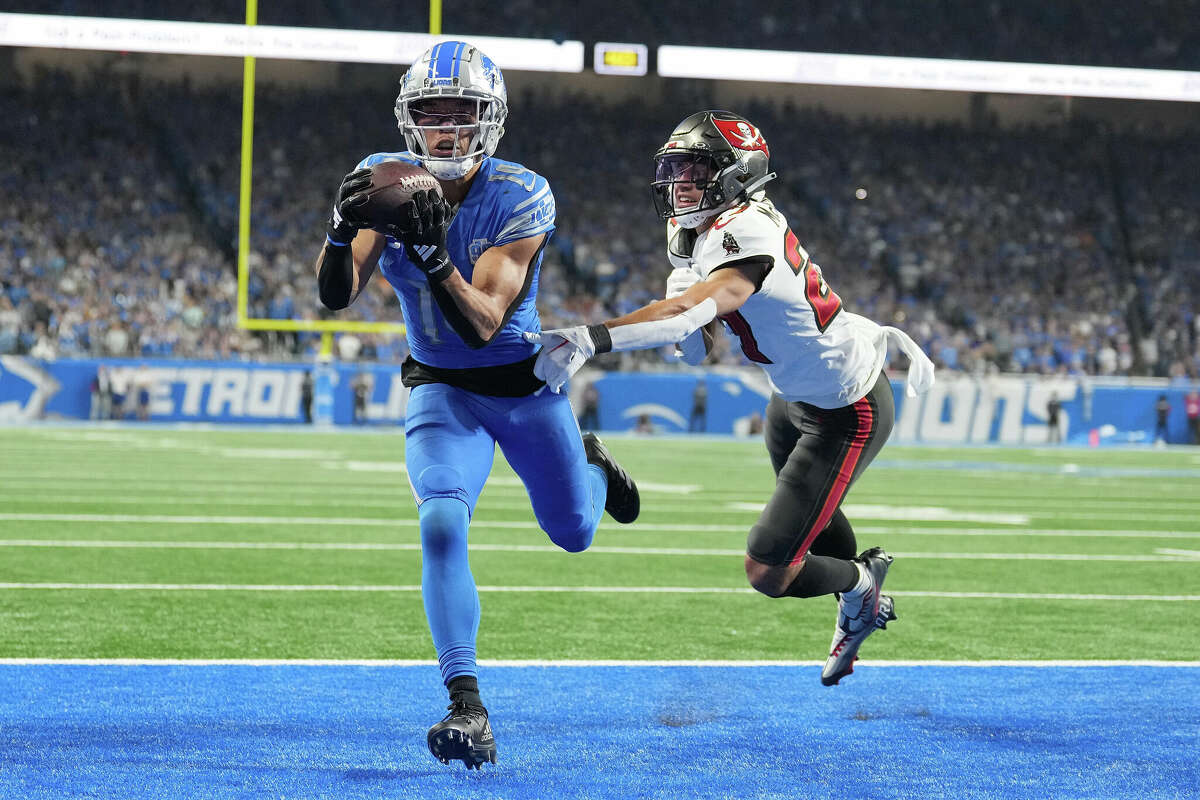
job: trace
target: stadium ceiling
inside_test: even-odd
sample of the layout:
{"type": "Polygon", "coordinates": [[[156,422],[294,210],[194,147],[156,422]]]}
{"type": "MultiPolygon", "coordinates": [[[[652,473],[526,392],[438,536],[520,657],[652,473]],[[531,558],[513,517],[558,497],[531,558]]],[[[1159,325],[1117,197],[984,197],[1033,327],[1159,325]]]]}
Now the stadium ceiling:
{"type": "MultiPolygon", "coordinates": [[[[1200,72],[1045,64],[734,49],[664,45],[657,49],[657,73],[665,77],[844,86],[1200,102],[1200,72]]],[[[0,45],[175,54],[372,63],[409,64],[434,42],[447,37],[421,33],[365,31],[274,26],[0,13],[0,45]]],[[[472,36],[470,40],[509,70],[576,73],[584,71],[584,45],[581,41],[472,36]]],[[[598,73],[641,74],[645,67],[645,45],[599,43],[598,73]]]]}

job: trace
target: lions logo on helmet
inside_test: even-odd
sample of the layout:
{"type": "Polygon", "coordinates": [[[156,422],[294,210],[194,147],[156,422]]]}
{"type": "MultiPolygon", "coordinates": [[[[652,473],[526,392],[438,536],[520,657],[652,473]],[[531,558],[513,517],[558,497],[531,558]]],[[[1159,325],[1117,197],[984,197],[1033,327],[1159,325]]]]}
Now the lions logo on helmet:
{"type": "Polygon", "coordinates": [[[769,150],[761,132],[746,119],[727,111],[703,111],[690,116],[677,125],[667,142],[655,153],[655,178],[652,184],[656,209],[661,219],[672,220],[687,229],[697,228],[726,209],[754,194],[776,175],[768,170],[769,150]],[[681,190],[681,186],[704,192],[698,202],[682,202],[695,196],[694,191],[681,190]]]}
{"type": "Polygon", "coordinates": [[[422,54],[402,77],[395,108],[398,125],[410,150],[430,173],[441,180],[455,180],[466,176],[484,157],[493,155],[504,132],[504,124],[507,114],[507,95],[503,75],[495,63],[473,45],[459,41],[440,42],[422,54]],[[430,153],[425,130],[452,128],[454,132],[454,146],[450,152],[430,153]],[[448,99],[462,101],[462,113],[421,114],[423,105],[448,99]],[[460,145],[465,133],[470,135],[469,145],[460,145]],[[436,123],[417,123],[430,118],[437,119],[436,123]]]}

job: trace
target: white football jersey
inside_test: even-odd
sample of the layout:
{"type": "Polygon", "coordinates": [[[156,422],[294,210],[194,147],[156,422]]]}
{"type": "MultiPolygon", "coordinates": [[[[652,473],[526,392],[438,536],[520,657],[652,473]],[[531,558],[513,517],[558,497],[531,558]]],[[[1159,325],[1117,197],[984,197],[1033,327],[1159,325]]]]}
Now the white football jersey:
{"type": "Polygon", "coordinates": [[[825,281],[819,266],[813,263],[784,218],[767,199],[755,199],[724,212],[688,246],[695,233],[668,222],[668,255],[673,267],[691,267],[703,280],[726,264],[757,256],[767,256],[773,264],[760,286],[737,311],[718,317],[739,341],[746,358],[762,367],[774,388],[785,400],[802,402],[829,409],[851,405],[873,389],[887,354],[887,334],[879,324],[843,309],[841,300],[825,281]]]}

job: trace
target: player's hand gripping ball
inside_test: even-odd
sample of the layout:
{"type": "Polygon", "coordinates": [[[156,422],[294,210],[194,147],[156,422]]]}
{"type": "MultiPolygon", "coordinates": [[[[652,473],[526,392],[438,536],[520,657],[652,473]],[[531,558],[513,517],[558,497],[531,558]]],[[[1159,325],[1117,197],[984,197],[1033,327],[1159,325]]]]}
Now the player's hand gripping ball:
{"type": "Polygon", "coordinates": [[[401,242],[409,259],[434,282],[442,281],[454,272],[445,244],[452,213],[436,178],[421,167],[405,161],[385,161],[370,167],[370,185],[361,194],[363,198],[356,206],[356,213],[368,221],[370,227],[401,242]]]}
{"type": "MultiPolygon", "coordinates": [[[[421,232],[412,230],[412,204],[417,193],[429,193],[429,199],[443,202],[441,187],[436,178],[420,166],[404,161],[382,161],[370,167],[370,184],[361,192],[366,198],[356,210],[358,215],[367,221],[374,230],[390,235],[400,233],[419,236],[421,232]]],[[[427,244],[432,242],[410,241],[414,244],[427,244]]]]}

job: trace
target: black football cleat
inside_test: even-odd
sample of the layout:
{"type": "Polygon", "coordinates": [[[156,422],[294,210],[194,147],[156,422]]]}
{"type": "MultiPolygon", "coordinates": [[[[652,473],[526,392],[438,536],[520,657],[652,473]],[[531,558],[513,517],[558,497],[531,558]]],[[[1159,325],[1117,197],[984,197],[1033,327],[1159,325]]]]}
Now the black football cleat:
{"type": "Polygon", "coordinates": [[[443,720],[430,728],[427,735],[427,742],[430,752],[445,765],[452,760],[461,760],[467,768],[479,770],[484,763],[497,763],[497,750],[495,740],[489,723],[487,711],[483,706],[455,701],[448,706],[449,712],[443,720]]]}
{"type": "Polygon", "coordinates": [[[605,509],[617,523],[628,524],[636,520],[640,511],[640,496],[636,484],[624,469],[617,463],[601,440],[594,433],[585,433],[582,437],[588,463],[600,466],[606,474],[608,483],[605,509]]]}

